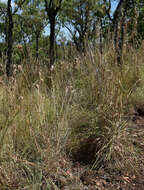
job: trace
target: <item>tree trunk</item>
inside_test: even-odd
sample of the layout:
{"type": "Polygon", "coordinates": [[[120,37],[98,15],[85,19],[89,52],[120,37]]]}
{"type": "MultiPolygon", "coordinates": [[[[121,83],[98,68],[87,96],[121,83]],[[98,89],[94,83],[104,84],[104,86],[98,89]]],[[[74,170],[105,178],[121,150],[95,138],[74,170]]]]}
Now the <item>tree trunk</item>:
{"type": "Polygon", "coordinates": [[[102,26],[102,19],[100,17],[100,52],[102,56],[103,52],[103,44],[102,46],[103,39],[102,26]]]}
{"type": "Polygon", "coordinates": [[[13,41],[12,37],[13,39],[13,20],[12,13],[11,0],[8,0],[7,5],[7,22],[8,20],[7,25],[7,56],[6,71],[7,77],[10,77],[12,74],[12,67],[11,69],[12,61],[12,53],[13,41]]]}
{"type": "MultiPolygon", "coordinates": [[[[118,54],[119,54],[118,39],[119,39],[119,32],[118,33],[119,21],[117,20],[116,24],[115,24],[115,26],[114,26],[114,47],[115,47],[115,52],[116,52],[117,60],[119,62],[118,60],[118,54]]],[[[118,63],[118,64],[120,64],[118,63]]]]}
{"type": "Polygon", "coordinates": [[[5,45],[4,52],[5,58],[7,55],[7,22],[8,24],[7,14],[5,18],[5,23],[6,23],[4,27],[5,39],[5,45]]]}
{"type": "Polygon", "coordinates": [[[39,55],[39,36],[40,35],[36,34],[36,59],[38,59],[39,55]]]}
{"type": "Polygon", "coordinates": [[[124,43],[124,37],[125,23],[127,11],[127,3],[125,2],[123,9],[123,10],[120,15],[121,18],[118,20],[117,18],[117,21],[115,25],[115,37],[114,42],[115,40],[115,46],[117,57],[117,64],[120,65],[122,64],[123,47],[124,43]]]}
{"type": "Polygon", "coordinates": [[[55,15],[49,15],[50,23],[50,63],[49,67],[52,68],[50,67],[54,65],[55,56],[54,58],[54,50],[55,46],[54,48],[55,40],[55,15]]]}
{"type": "Polygon", "coordinates": [[[120,35],[118,43],[117,59],[118,66],[119,65],[123,64],[122,63],[123,48],[124,40],[124,24],[125,20],[123,17],[121,23],[120,35]]]}
{"type": "Polygon", "coordinates": [[[49,67],[51,68],[54,64],[55,56],[54,58],[55,54],[54,56],[55,50],[55,32],[56,16],[57,14],[60,9],[62,1],[62,0],[57,1],[58,5],[58,6],[55,5],[54,0],[50,0],[48,4],[48,2],[49,1],[45,0],[45,7],[47,14],[49,18],[50,24],[50,62],[49,67]]]}

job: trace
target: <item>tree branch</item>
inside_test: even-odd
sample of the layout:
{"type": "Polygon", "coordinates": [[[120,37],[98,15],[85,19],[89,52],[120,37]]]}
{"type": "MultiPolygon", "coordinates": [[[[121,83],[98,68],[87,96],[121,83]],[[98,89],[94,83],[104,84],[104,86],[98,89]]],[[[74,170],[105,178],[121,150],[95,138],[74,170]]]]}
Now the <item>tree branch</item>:
{"type": "Polygon", "coordinates": [[[126,0],[120,0],[115,11],[113,15],[113,23],[115,26],[115,23],[120,15],[121,11],[123,5],[126,0]]]}

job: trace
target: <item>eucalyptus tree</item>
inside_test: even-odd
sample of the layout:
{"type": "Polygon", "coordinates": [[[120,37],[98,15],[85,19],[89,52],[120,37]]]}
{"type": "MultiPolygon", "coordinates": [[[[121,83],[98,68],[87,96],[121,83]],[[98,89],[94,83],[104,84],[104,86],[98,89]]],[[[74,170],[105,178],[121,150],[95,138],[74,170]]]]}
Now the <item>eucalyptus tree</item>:
{"type": "Polygon", "coordinates": [[[3,49],[2,51],[2,45],[3,47],[2,43],[4,43],[4,39],[7,37],[5,37],[6,31],[5,23],[6,17],[6,4],[5,3],[1,3],[0,1],[0,38],[1,42],[0,53],[0,58],[2,54],[3,49]]]}
{"type": "Polygon", "coordinates": [[[117,64],[120,65],[122,64],[122,54],[123,50],[124,38],[125,30],[124,32],[126,22],[127,20],[128,11],[131,5],[132,4],[133,4],[135,0],[118,0],[117,2],[117,6],[112,15],[110,13],[112,4],[112,0],[106,1],[108,0],[104,0],[106,6],[106,12],[112,24],[112,26],[114,34],[114,44],[117,56],[117,64]]]}
{"type": "Polygon", "coordinates": [[[35,39],[35,46],[36,58],[38,58],[39,46],[39,40],[43,31],[47,24],[48,24],[46,19],[45,12],[42,8],[41,10],[41,4],[39,3],[40,4],[35,3],[31,3],[23,7],[23,11],[21,15],[21,28],[24,33],[31,36],[31,40],[35,39]]]}
{"type": "Polygon", "coordinates": [[[51,69],[51,67],[54,63],[54,56],[55,52],[54,54],[55,48],[55,35],[56,19],[57,18],[59,11],[60,13],[60,8],[61,10],[63,0],[44,0],[45,2],[45,9],[49,20],[50,28],[50,62],[49,66],[51,69]]]}
{"type": "Polygon", "coordinates": [[[5,25],[6,23],[6,42],[7,52],[7,56],[6,71],[7,77],[10,77],[12,74],[12,66],[11,68],[12,62],[12,57],[13,41],[13,26],[14,28],[13,16],[17,13],[20,8],[21,10],[21,6],[27,1],[25,0],[17,0],[13,1],[13,2],[15,6],[15,7],[12,8],[12,0],[7,0],[7,8],[6,21],[5,25]]]}
{"type": "Polygon", "coordinates": [[[85,50],[85,45],[87,41],[90,41],[94,39],[96,35],[96,30],[99,20],[100,16],[102,18],[104,15],[104,10],[101,4],[99,2],[101,1],[97,0],[93,1],[94,0],[69,0],[71,1],[66,1],[65,4],[62,17],[61,18],[63,22],[64,27],[66,27],[70,33],[72,37],[73,42],[75,43],[76,47],[79,52],[84,52],[85,50]]]}
{"type": "Polygon", "coordinates": [[[0,1],[0,37],[1,35],[2,39],[5,34],[5,26],[6,12],[6,4],[5,3],[1,3],[0,1]]]}
{"type": "Polygon", "coordinates": [[[134,1],[130,0],[132,1],[129,7],[128,15],[128,19],[127,20],[129,21],[128,32],[129,38],[129,42],[133,44],[134,47],[139,47],[144,39],[144,0],[132,0],[134,1]]]}

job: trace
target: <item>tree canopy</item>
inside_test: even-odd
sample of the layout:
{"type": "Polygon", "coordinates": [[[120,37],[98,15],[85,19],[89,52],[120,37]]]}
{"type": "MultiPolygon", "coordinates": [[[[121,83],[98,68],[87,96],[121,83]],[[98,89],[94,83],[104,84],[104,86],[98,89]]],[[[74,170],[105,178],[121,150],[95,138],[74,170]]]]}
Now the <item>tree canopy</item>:
{"type": "Polygon", "coordinates": [[[7,47],[1,49],[1,54],[7,54],[7,75],[8,75],[13,61],[13,49],[15,45],[20,44],[25,47],[25,51],[28,53],[27,47],[29,47],[37,59],[39,56],[39,52],[45,49],[46,55],[45,55],[49,60],[47,64],[49,68],[54,64],[56,55],[60,48],[62,47],[56,39],[57,36],[65,36],[65,44],[70,42],[76,47],[77,52],[84,53],[89,45],[93,44],[93,47],[98,44],[101,52],[106,39],[110,39],[113,40],[118,60],[117,60],[121,65],[121,60],[124,42],[126,41],[138,47],[144,38],[144,23],[143,19],[144,15],[144,0],[38,0],[34,1],[24,0],[8,0],[7,4],[0,2],[0,33],[1,43],[6,44],[1,47],[7,47]],[[47,31],[49,40],[46,48],[41,43],[45,36],[45,31],[47,31]],[[113,7],[114,2],[116,5],[115,10],[113,7]],[[63,30],[63,35],[61,34],[63,30]]]}

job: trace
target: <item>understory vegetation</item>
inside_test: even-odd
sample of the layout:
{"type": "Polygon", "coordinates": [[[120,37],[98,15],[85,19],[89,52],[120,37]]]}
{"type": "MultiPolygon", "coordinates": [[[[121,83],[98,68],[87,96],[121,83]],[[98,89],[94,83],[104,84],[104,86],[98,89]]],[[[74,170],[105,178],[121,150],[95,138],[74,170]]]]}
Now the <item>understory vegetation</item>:
{"type": "MultiPolygon", "coordinates": [[[[66,168],[67,160],[71,163],[79,163],[83,165],[87,165],[90,170],[98,170],[102,167],[106,167],[115,171],[121,171],[138,172],[137,162],[140,152],[138,147],[134,146],[129,127],[134,111],[134,107],[144,103],[144,57],[143,55],[144,49],[143,45],[137,50],[131,47],[125,46],[123,57],[123,64],[119,66],[115,64],[116,58],[115,51],[110,48],[105,49],[102,56],[97,49],[93,51],[89,48],[84,55],[73,55],[73,59],[70,60],[56,61],[54,70],[50,71],[42,63],[30,56],[29,60],[25,59],[20,65],[14,65],[14,76],[8,80],[2,73],[0,84],[0,189],[61,189],[57,179],[61,175],[68,175],[64,168],[66,168]],[[66,174],[61,174],[64,170],[66,174]]],[[[4,71],[3,64],[0,72],[4,71]]],[[[69,183],[74,183],[71,179],[69,183]]],[[[78,185],[76,189],[81,189],[78,185]]]]}

